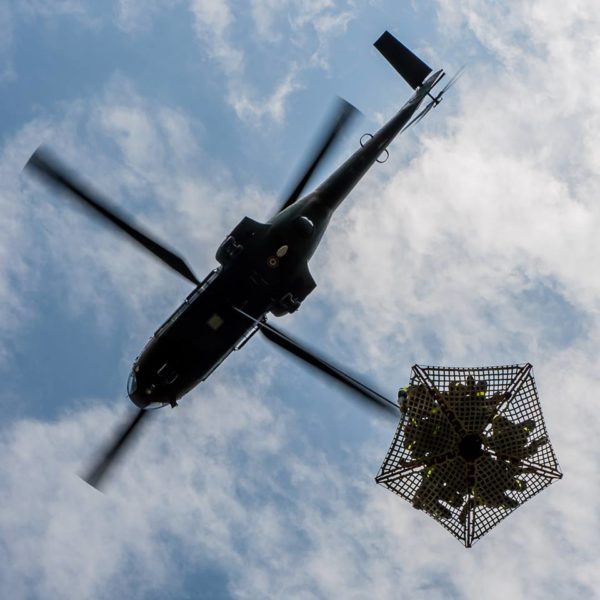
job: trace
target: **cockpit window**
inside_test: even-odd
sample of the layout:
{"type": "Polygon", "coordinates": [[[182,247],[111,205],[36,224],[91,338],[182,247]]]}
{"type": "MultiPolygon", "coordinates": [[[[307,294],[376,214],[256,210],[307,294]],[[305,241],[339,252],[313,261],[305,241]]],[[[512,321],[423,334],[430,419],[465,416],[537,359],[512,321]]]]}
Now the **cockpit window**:
{"type": "Polygon", "coordinates": [[[188,302],[187,301],[180,305],[177,309],[158,329],[155,333],[155,337],[160,337],[180,316],[186,310],[188,306],[188,302]]]}
{"type": "Polygon", "coordinates": [[[130,396],[136,392],[137,388],[137,379],[134,371],[132,370],[129,375],[127,387],[127,391],[130,396]]]}

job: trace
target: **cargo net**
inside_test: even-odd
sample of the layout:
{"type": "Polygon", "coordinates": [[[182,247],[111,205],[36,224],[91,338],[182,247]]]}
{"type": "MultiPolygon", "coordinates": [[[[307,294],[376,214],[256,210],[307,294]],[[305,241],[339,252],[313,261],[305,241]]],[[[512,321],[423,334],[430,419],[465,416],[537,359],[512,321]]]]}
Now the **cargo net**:
{"type": "Polygon", "coordinates": [[[409,386],[399,392],[401,418],[393,441],[375,481],[412,503],[414,507],[428,513],[468,547],[523,503],[562,476],[547,434],[530,364],[498,367],[476,368],[413,367],[409,386]]]}

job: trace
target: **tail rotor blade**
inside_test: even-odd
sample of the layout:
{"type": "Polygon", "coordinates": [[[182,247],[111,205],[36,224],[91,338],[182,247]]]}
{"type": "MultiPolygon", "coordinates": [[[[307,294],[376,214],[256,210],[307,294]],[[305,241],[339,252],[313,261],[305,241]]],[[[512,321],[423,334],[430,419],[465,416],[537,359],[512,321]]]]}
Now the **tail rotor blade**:
{"type": "Polygon", "coordinates": [[[467,65],[463,65],[449,81],[445,86],[429,104],[410,121],[406,124],[402,130],[402,132],[406,130],[417,123],[425,117],[431,109],[435,107],[441,101],[443,94],[455,84],[462,75],[467,65]]]}
{"type": "Polygon", "coordinates": [[[466,65],[462,65],[459,69],[439,93],[437,97],[439,98],[441,96],[457,82],[463,74],[466,68],[466,65]]]}
{"type": "Polygon", "coordinates": [[[336,109],[333,116],[330,120],[324,135],[321,137],[311,153],[312,159],[307,161],[307,165],[297,183],[289,194],[279,210],[280,212],[295,202],[300,196],[303,190],[321,161],[331,149],[334,143],[349,124],[354,117],[358,114],[358,110],[345,100],[339,99],[336,109]]]}
{"type": "Polygon", "coordinates": [[[102,483],[105,483],[112,469],[119,460],[138,434],[140,433],[140,426],[149,411],[141,409],[132,417],[128,418],[117,431],[111,441],[97,457],[93,464],[81,477],[86,482],[97,489],[102,490],[102,483]]]}
{"type": "Polygon", "coordinates": [[[26,169],[30,170],[56,187],[67,191],[96,217],[100,217],[104,222],[109,222],[119,231],[135,241],[172,269],[196,285],[200,284],[198,280],[182,258],[153,239],[138,228],[133,226],[126,217],[120,214],[118,210],[111,206],[88,187],[76,179],[60,161],[45,148],[38,148],[26,165],[26,169]]]}
{"type": "Polygon", "coordinates": [[[410,121],[403,127],[402,132],[403,132],[413,125],[417,123],[424,118],[429,111],[436,105],[437,101],[431,101],[419,114],[410,121]]]}

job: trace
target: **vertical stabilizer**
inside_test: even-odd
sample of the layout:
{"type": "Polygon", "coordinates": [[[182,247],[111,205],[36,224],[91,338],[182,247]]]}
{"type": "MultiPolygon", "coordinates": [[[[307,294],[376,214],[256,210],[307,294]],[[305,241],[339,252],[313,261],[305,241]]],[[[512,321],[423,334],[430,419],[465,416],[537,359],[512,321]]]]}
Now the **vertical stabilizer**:
{"type": "Polygon", "coordinates": [[[427,76],[431,73],[432,69],[387,31],[386,30],[374,44],[377,49],[414,90],[421,85],[427,76]]]}

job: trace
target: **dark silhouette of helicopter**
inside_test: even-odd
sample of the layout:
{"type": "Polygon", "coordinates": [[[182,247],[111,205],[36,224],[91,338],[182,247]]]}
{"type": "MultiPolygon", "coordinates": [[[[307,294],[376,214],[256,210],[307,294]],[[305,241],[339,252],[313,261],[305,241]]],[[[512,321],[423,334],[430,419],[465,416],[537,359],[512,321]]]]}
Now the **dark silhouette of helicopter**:
{"type": "Polygon", "coordinates": [[[116,458],[120,455],[150,409],[169,405],[176,406],[178,400],[211,374],[234,349],[239,349],[259,330],[271,341],[314,367],[338,380],[375,405],[398,416],[398,406],[353,377],[324,360],[286,334],[267,323],[266,316],[269,312],[276,316],[293,313],[316,286],[308,268],[308,262],[316,249],[335,210],[373,164],[387,154],[387,147],[398,134],[417,122],[441,101],[443,94],[457,78],[459,73],[435,96],[430,93],[444,75],[443,69],[435,72],[389,33],[385,32],[374,45],[415,91],[403,107],[377,133],[361,138],[361,148],[311,193],[300,199],[303,190],[318,165],[357,111],[343,100],[304,173],[277,212],[264,224],[246,216],[225,239],[216,252],[216,259],[221,264],[200,282],[182,258],[139,229],[73,175],[47,149],[37,149],[26,166],[56,186],[66,190],[91,211],[137,242],[164,263],[194,284],[195,288],[182,304],[155,333],[134,363],[128,382],[128,396],[139,409],[134,418],[127,422],[83,478],[98,488],[116,458]],[[418,112],[428,98],[428,103],[418,112]]]}

